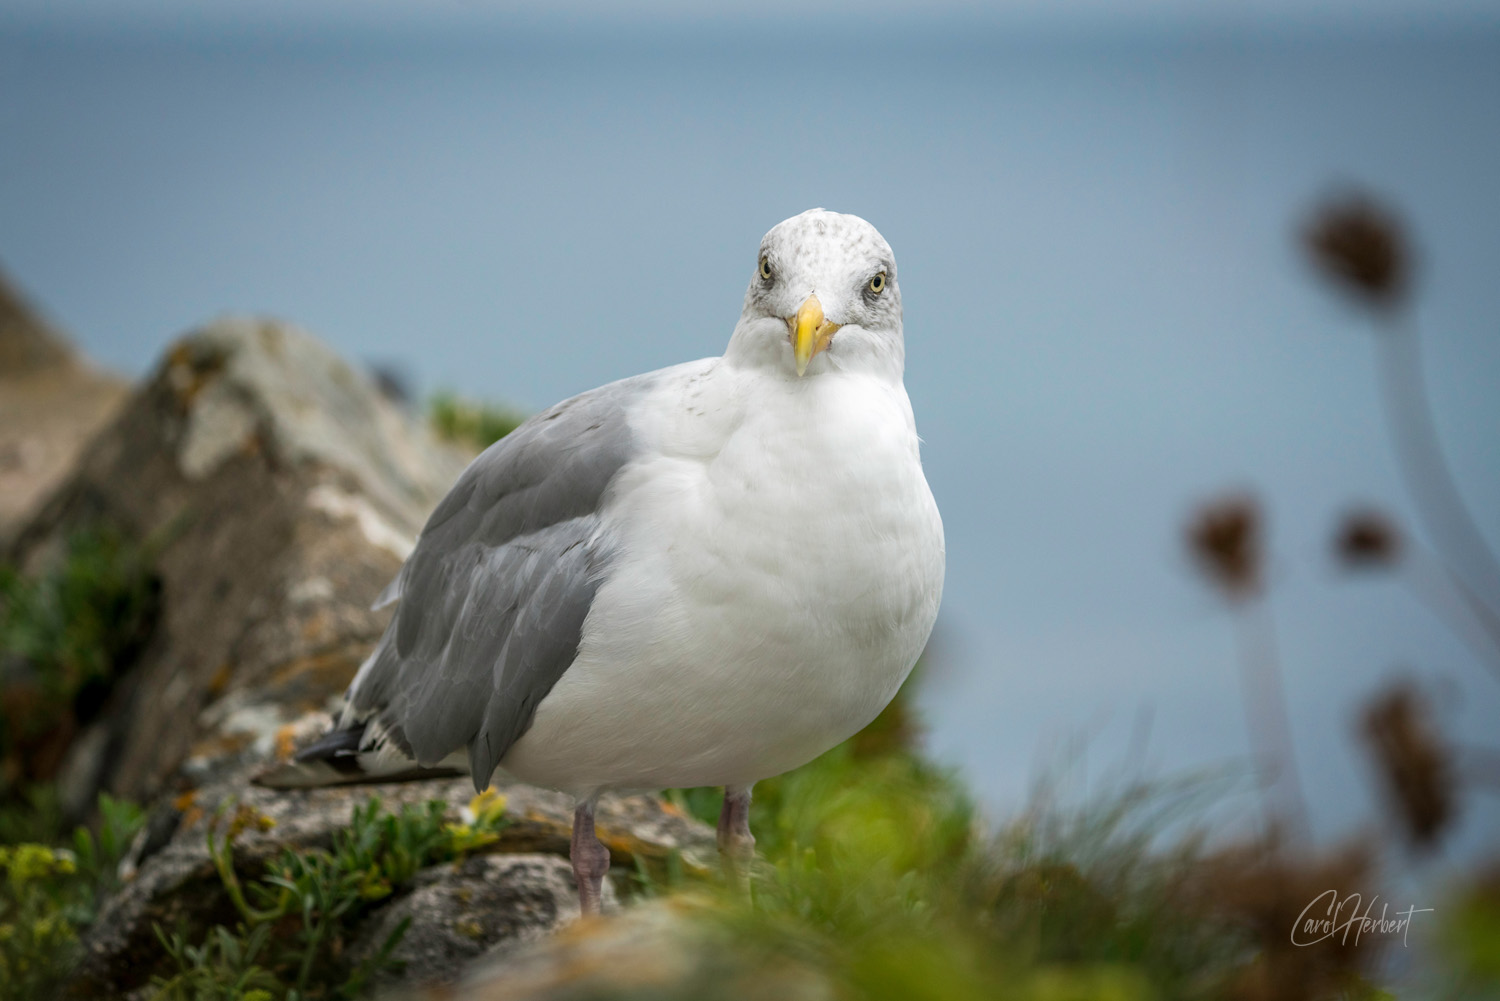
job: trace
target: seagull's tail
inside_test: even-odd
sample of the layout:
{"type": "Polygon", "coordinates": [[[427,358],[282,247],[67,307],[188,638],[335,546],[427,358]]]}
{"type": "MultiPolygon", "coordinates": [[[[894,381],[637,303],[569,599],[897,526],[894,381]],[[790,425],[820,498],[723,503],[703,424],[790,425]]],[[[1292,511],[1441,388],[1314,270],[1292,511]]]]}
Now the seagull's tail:
{"type": "Polygon", "coordinates": [[[377,734],[366,734],[371,722],[359,721],[346,728],[336,728],[296,754],[291,760],[274,766],[254,778],[254,784],[277,789],[315,788],[325,786],[447,778],[468,774],[465,756],[455,755],[433,767],[423,767],[399,752],[377,734]]]}

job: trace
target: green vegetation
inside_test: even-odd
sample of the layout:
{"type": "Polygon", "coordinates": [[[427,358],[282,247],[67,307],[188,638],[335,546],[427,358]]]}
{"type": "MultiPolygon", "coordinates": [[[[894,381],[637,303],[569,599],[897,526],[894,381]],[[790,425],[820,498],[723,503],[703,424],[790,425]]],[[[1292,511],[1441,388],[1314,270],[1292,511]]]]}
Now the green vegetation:
{"type": "Polygon", "coordinates": [[[1451,979],[1449,995],[1455,998],[1493,998],[1500,995],[1500,868],[1481,875],[1461,891],[1451,903],[1444,921],[1442,943],[1449,961],[1451,979]]]}
{"type": "Polygon", "coordinates": [[[143,814],[134,805],[100,796],[98,832],[80,826],[74,833],[71,850],[37,843],[0,844],[0,868],[5,876],[0,888],[0,1001],[22,1001],[48,997],[77,955],[79,932],[94,921],[100,901],[119,886],[115,871],[130,842],[143,823],[143,814]]]}
{"type": "MultiPolygon", "coordinates": [[[[963,784],[894,736],[911,730],[904,726],[852,740],[796,771],[761,784],[752,811],[762,857],[751,898],[711,877],[648,881],[647,893],[672,894],[695,915],[707,959],[673,997],[760,997],[734,985],[818,983],[840,998],[946,1000],[1002,996],[1039,1001],[1222,998],[1383,998],[1365,977],[1378,943],[1347,951],[1279,950],[1286,902],[1303,906],[1331,870],[1267,850],[1208,850],[1192,830],[1207,805],[1223,796],[1226,782],[1207,778],[1170,783],[1125,782],[1072,808],[1044,797],[996,831],[985,831],[963,784]]],[[[234,856],[237,835],[270,822],[245,806],[222,808],[205,833],[210,856],[237,920],[200,930],[158,928],[164,971],[151,982],[159,1001],[308,1001],[363,998],[407,930],[401,925],[371,955],[350,956],[354,932],[422,870],[494,843],[505,822],[504,801],[490,792],[471,803],[472,823],[450,823],[440,801],[388,812],[372,797],[326,850],[290,851],[251,871],[234,856]]],[[[33,844],[0,849],[6,879],[0,928],[0,1001],[45,998],[68,964],[141,814],[133,808],[104,799],[98,836],[79,830],[71,852],[33,844]]],[[[1484,997],[1496,980],[1495,896],[1491,879],[1447,907],[1452,997],[1484,997]]],[[[675,790],[669,797],[711,823],[717,817],[717,790],[675,790]]]]}
{"type": "Polygon", "coordinates": [[[444,391],[435,395],[429,405],[429,421],[434,430],[443,438],[479,449],[483,449],[509,434],[526,419],[526,415],[510,407],[467,400],[451,392],[444,391]]]}
{"type": "Polygon", "coordinates": [[[0,800],[17,797],[28,783],[49,779],[76,728],[96,714],[120,672],[128,667],[148,637],[157,615],[158,596],[149,549],[133,545],[117,531],[100,528],[72,535],[60,559],[45,572],[33,577],[0,565],[0,679],[5,697],[0,703],[0,800]]]}
{"type": "MultiPolygon", "coordinates": [[[[347,938],[357,921],[412,880],[425,867],[456,859],[496,841],[506,822],[504,799],[489,791],[471,802],[472,823],[449,823],[442,800],[386,812],[376,797],[354,810],[349,827],[337,834],[331,851],[284,852],[259,875],[243,880],[235,867],[233,840],[248,827],[269,828],[270,820],[243,806],[219,811],[205,837],[222,886],[241,919],[233,928],[217,925],[201,936],[156,930],[174,973],[153,979],[154,996],[165,1001],[306,1001],[363,996],[371,975],[385,965],[407,928],[401,923],[374,954],[356,963],[343,956],[347,938]]],[[[51,997],[77,956],[81,935],[96,918],[99,903],[118,887],[117,866],[145,818],[135,805],[100,796],[98,832],[77,828],[70,849],[37,843],[0,844],[0,1001],[31,1001],[51,997]]]]}
{"type": "Polygon", "coordinates": [[[30,577],[7,565],[0,568],[0,807],[0,1001],[47,997],[75,958],[80,932],[94,920],[99,902],[117,887],[116,868],[144,818],[136,806],[100,795],[94,828],[78,827],[68,839],[65,814],[51,780],[73,735],[98,712],[119,674],[130,665],[151,631],[157,613],[157,588],[147,549],[133,545],[119,532],[97,527],[71,536],[59,556],[44,572],[30,577]]]}
{"type": "Polygon", "coordinates": [[[390,813],[373,797],[354,810],[349,827],[336,833],[332,850],[286,851],[260,875],[243,882],[234,865],[233,840],[248,827],[269,828],[271,821],[247,808],[221,809],[206,835],[209,852],[221,881],[240,918],[233,929],[219,924],[194,945],[183,928],[169,934],[157,927],[157,933],[177,972],[152,980],[159,1001],[297,1001],[362,997],[371,976],[385,965],[408,927],[403,921],[373,954],[355,963],[344,954],[348,936],[361,917],[413,879],[424,867],[452,860],[494,841],[505,823],[503,799],[489,791],[472,801],[473,824],[455,824],[445,821],[445,803],[436,800],[390,813]]]}
{"type": "MultiPolygon", "coordinates": [[[[779,970],[831,982],[837,997],[880,999],[976,999],[1003,996],[1027,999],[1122,999],[1222,997],[1255,954],[1247,926],[1185,907],[1188,886],[1207,864],[1194,839],[1184,838],[1172,850],[1154,847],[1173,823],[1192,816],[1222,785],[1206,779],[1159,785],[1134,784],[1076,811],[1043,801],[992,836],[984,833],[961,781],[900,743],[863,737],[849,741],[799,770],[757,785],[751,820],[764,860],[750,901],[733,888],[678,887],[706,898],[705,914],[716,919],[730,969],[779,970]]],[[[709,823],[717,816],[717,799],[709,791],[683,790],[668,795],[709,823]]]]}
{"type": "MultiPolygon", "coordinates": [[[[803,768],[758,785],[751,815],[762,859],[750,897],[716,879],[688,877],[680,864],[639,876],[646,894],[671,894],[700,915],[707,980],[682,985],[681,997],[759,996],[752,984],[814,982],[847,999],[1095,999],[1379,997],[1367,979],[1380,945],[1344,951],[1284,948],[1287,904],[1300,908],[1341,869],[1258,845],[1209,852],[1194,829],[1223,787],[1212,782],[1129,783],[1072,808],[1044,799],[996,830],[985,829],[962,782],[915,750],[916,719],[905,691],[868,729],[803,768]]],[[[71,965],[143,817],[137,808],[102,796],[95,827],[64,836],[64,815],[47,769],[149,633],[156,599],[148,558],[115,535],[95,531],[72,539],[53,570],[33,578],[0,572],[0,750],[6,766],[0,800],[0,1001],[50,998],[71,965]]],[[[232,923],[156,929],[162,946],[151,987],[159,1001],[328,1001],[364,997],[408,929],[402,925],[368,955],[350,955],[356,931],[423,869],[493,844],[505,822],[503,800],[489,793],[472,803],[473,823],[449,823],[440,802],[388,812],[374,798],[360,807],[327,850],[291,851],[255,867],[235,858],[235,838],[267,819],[244,807],[221,810],[205,836],[232,923]]],[[[1497,895],[1490,879],[1443,906],[1443,997],[1487,997],[1500,977],[1497,895]]],[[[713,825],[722,793],[699,789],[667,792],[677,806],[713,825]]]]}
{"type": "Polygon", "coordinates": [[[67,836],[67,826],[55,786],[49,783],[33,783],[18,789],[13,789],[8,797],[0,798],[0,845],[13,845],[29,842],[49,845],[62,843],[67,836]]]}

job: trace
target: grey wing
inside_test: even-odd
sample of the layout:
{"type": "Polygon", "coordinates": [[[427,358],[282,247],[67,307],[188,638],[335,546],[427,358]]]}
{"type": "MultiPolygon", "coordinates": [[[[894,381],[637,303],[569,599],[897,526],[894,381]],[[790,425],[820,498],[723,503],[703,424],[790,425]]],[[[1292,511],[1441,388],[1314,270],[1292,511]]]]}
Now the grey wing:
{"type": "Polygon", "coordinates": [[[586,616],[613,552],[603,535],[599,510],[611,480],[636,452],[626,411],[655,383],[656,373],[615,383],[573,398],[534,417],[476,458],[433,513],[406,563],[380,600],[400,602],[386,633],[351,685],[341,728],[367,727],[363,743],[386,741],[427,767],[466,746],[476,787],[482,788],[504,754],[529,726],[536,707],[575,658],[586,616]]]}

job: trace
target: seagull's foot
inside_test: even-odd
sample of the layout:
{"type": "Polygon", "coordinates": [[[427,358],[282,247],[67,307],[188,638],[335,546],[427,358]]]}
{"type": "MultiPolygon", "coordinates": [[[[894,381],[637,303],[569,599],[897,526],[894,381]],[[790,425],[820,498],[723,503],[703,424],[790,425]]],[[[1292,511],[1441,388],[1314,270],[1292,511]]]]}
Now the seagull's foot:
{"type": "Polygon", "coordinates": [[[578,804],[575,810],[570,850],[570,857],[579,894],[581,913],[586,916],[600,914],[603,879],[610,867],[610,855],[608,850],[597,838],[595,827],[595,799],[590,799],[578,804]]]}
{"type": "Polygon", "coordinates": [[[751,799],[751,786],[727,786],[717,829],[717,843],[729,877],[747,895],[750,889],[750,874],[755,855],[755,839],[749,827],[749,811],[751,799]]]}

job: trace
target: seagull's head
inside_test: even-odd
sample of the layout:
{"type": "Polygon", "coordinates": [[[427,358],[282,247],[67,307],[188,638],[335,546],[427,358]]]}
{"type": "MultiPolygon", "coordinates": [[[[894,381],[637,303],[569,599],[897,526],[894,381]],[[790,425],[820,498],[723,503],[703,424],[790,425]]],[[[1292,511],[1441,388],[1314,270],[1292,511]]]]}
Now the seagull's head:
{"type": "Polygon", "coordinates": [[[813,209],[779,223],[762,238],[731,352],[756,363],[778,366],[799,377],[810,377],[824,371],[874,369],[900,377],[904,359],[901,300],[893,253],[887,242],[871,224],[857,216],[813,209]]]}

